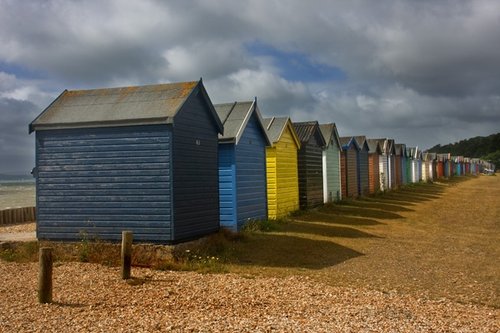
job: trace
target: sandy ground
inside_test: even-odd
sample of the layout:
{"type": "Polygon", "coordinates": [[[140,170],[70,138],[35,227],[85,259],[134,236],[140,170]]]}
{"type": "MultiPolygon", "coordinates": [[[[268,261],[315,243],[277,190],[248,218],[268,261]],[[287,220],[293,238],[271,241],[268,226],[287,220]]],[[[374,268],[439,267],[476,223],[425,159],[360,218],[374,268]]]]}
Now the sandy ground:
{"type": "MultiPolygon", "coordinates": [[[[10,263],[0,260],[0,296],[0,332],[74,332],[142,332],[163,331],[186,332],[500,332],[500,308],[480,301],[486,299],[495,305],[498,297],[499,265],[494,259],[498,253],[498,246],[491,246],[497,238],[500,213],[498,202],[499,180],[482,177],[452,186],[438,195],[426,195],[431,199],[412,204],[410,211],[398,212],[401,217],[384,220],[378,217],[379,224],[368,226],[377,237],[344,239],[346,245],[364,254],[328,268],[308,271],[297,269],[305,274],[276,277],[246,274],[202,274],[191,272],[157,271],[144,268],[132,268],[133,279],[126,281],[120,279],[119,269],[95,264],[56,262],[54,269],[54,304],[42,305],[37,303],[37,263],[10,263]],[[428,285],[435,285],[436,290],[450,288],[449,297],[436,297],[428,285]],[[339,277],[344,274],[355,283],[346,286],[339,277]],[[399,253],[405,254],[387,258],[387,253],[399,253]],[[480,239],[488,240],[489,247],[484,247],[480,239]],[[484,283],[474,283],[474,278],[484,283]]],[[[334,240],[340,244],[341,239],[335,235],[334,240]]]]}

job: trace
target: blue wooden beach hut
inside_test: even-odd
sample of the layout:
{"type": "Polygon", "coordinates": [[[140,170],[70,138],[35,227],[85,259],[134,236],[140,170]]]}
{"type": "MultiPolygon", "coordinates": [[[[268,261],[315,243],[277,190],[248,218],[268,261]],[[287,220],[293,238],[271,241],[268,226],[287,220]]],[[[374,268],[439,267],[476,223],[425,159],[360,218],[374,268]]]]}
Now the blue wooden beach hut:
{"type": "Polygon", "coordinates": [[[359,195],[365,195],[369,193],[369,148],[367,140],[365,136],[355,136],[354,138],[358,144],[359,148],[357,155],[357,160],[358,182],[358,189],[359,195]]]}
{"type": "Polygon", "coordinates": [[[37,235],[38,239],[59,240],[80,240],[85,237],[107,240],[120,240],[123,229],[133,231],[135,241],[144,242],[173,243],[206,235],[219,229],[218,181],[218,134],[222,132],[222,125],[201,81],[105,89],[65,91],[50,104],[29,126],[30,132],[36,131],[36,153],[37,235]]]}
{"type": "Polygon", "coordinates": [[[220,219],[221,226],[238,232],[249,220],[267,219],[266,146],[272,145],[270,141],[259,110],[256,99],[253,101],[237,102],[214,105],[224,127],[224,134],[219,136],[219,185],[220,219]]]}

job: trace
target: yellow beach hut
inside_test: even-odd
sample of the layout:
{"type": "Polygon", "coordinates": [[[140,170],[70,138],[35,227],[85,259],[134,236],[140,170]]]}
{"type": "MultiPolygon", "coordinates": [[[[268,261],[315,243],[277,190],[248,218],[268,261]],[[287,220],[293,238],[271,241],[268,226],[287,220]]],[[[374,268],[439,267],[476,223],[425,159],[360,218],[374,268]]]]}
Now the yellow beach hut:
{"type": "Polygon", "coordinates": [[[272,146],[266,148],[267,186],[268,208],[268,215],[269,219],[275,219],[283,217],[294,211],[299,209],[298,169],[297,154],[300,147],[300,142],[289,117],[273,117],[264,119],[264,124],[267,130],[272,146]]]}

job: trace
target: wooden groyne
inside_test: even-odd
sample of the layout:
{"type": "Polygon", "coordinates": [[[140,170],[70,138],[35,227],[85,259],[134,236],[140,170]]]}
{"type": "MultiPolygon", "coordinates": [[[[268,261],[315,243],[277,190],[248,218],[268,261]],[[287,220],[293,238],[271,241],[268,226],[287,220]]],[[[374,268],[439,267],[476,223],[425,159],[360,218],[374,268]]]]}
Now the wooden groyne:
{"type": "Polygon", "coordinates": [[[36,221],[36,212],[35,207],[18,207],[14,208],[9,208],[0,210],[0,225],[14,224],[28,222],[32,222],[36,221]]]}

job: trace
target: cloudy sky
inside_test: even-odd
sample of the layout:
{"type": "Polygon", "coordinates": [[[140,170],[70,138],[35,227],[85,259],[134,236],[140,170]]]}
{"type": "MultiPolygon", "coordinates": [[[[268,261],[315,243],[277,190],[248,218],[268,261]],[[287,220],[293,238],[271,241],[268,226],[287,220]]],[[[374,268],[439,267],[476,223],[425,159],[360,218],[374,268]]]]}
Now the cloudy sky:
{"type": "Polygon", "coordinates": [[[34,135],[28,135],[28,124],[63,90],[110,87],[196,80],[202,77],[213,103],[257,98],[264,115],[290,115],[295,121],[312,120],[336,123],[341,136],[364,135],[371,137],[391,137],[402,143],[427,149],[438,143],[444,144],[470,137],[500,132],[500,0],[428,0],[274,1],[270,0],[240,1],[231,0],[197,1],[103,1],[32,1],[0,0],[0,173],[27,173],[34,164],[34,135]]]}

